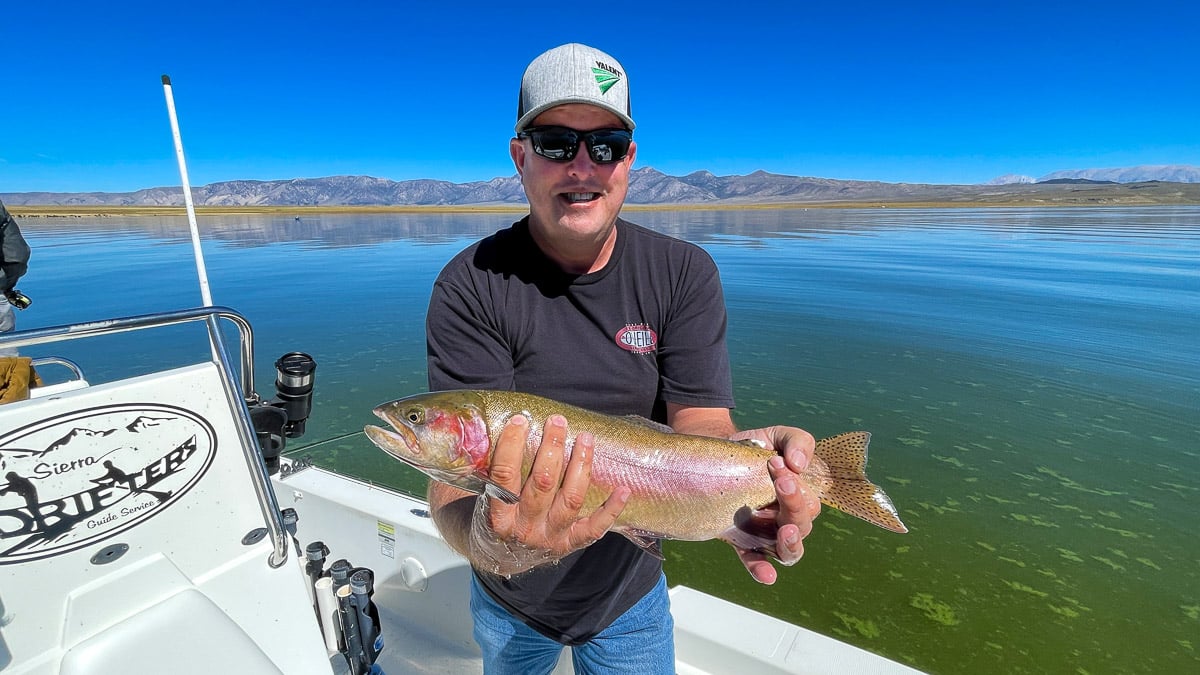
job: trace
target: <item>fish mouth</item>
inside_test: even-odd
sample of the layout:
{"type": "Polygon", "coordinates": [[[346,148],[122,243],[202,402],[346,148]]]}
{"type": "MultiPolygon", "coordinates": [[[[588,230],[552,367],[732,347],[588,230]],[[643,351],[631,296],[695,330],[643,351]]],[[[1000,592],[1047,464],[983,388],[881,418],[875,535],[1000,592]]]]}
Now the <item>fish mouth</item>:
{"type": "Polygon", "coordinates": [[[385,429],[378,426],[368,425],[363,429],[369,439],[381,449],[398,459],[411,463],[422,455],[420,443],[412,430],[405,425],[397,423],[388,413],[386,406],[380,406],[372,410],[375,415],[391,426],[393,430],[385,429]]]}
{"type": "Polygon", "coordinates": [[[383,428],[373,425],[366,425],[363,430],[370,440],[378,447],[390,455],[407,463],[415,465],[415,460],[412,456],[414,446],[409,444],[404,436],[383,428]]]}

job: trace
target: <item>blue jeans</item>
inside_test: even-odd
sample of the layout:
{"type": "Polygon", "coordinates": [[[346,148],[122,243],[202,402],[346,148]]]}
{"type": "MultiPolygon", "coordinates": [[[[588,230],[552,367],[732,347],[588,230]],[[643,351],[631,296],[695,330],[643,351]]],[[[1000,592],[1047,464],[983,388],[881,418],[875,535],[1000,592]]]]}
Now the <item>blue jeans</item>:
{"type": "MultiPolygon", "coordinates": [[[[612,624],[586,644],[572,648],[573,664],[576,674],[599,675],[635,674],[640,675],[670,675],[675,673],[673,626],[665,576],[661,576],[656,586],[612,624]]],[[[557,662],[563,645],[544,636],[526,625],[493,600],[472,575],[470,604],[474,622],[474,638],[482,650],[485,675],[518,675],[551,673],[557,662]]]]}
{"type": "MultiPolygon", "coordinates": [[[[14,310],[5,297],[0,293],[0,332],[8,332],[14,330],[15,324],[14,310]]],[[[0,348],[0,356],[17,356],[18,353],[16,348],[0,348]]]]}

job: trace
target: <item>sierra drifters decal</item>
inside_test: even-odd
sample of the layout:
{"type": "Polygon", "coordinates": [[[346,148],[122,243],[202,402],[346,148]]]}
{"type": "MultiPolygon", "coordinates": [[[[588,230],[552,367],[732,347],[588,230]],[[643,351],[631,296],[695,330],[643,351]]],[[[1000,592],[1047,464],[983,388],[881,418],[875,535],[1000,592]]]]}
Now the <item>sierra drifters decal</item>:
{"type": "Polygon", "coordinates": [[[43,420],[0,436],[0,565],[51,557],[102,541],[146,521],[170,506],[199,481],[211,465],[216,451],[216,436],[210,422],[188,410],[160,404],[138,403],[97,407],[43,420]]]}

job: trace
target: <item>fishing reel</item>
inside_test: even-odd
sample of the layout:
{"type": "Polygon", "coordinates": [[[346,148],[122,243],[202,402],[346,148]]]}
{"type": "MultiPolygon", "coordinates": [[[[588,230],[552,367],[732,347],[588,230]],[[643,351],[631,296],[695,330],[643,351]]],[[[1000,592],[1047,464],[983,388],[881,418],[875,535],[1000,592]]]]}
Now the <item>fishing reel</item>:
{"type": "Polygon", "coordinates": [[[286,438],[298,438],[304,434],[307,419],[311,412],[315,378],[316,361],[309,355],[301,352],[288,352],[275,362],[276,374],[275,385],[277,396],[267,401],[248,401],[247,405],[263,458],[269,474],[274,475],[280,470],[279,458],[286,444],[286,438]]]}
{"type": "Polygon", "coordinates": [[[27,309],[32,304],[32,300],[26,295],[14,288],[3,292],[8,302],[14,307],[21,310],[27,309]]]}

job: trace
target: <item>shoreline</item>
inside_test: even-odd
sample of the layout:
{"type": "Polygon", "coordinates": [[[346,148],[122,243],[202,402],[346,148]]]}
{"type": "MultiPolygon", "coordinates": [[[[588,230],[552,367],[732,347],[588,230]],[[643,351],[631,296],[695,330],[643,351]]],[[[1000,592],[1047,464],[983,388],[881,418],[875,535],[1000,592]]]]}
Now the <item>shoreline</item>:
{"type": "MultiPolygon", "coordinates": [[[[1100,207],[1200,206],[1200,200],[1167,201],[1083,200],[1008,199],[995,201],[979,200],[844,201],[818,202],[692,203],[670,204],[625,204],[622,211],[700,211],[845,209],[942,209],[1100,207]]],[[[484,204],[477,205],[265,206],[195,206],[196,215],[280,215],[359,214],[480,213],[528,213],[527,204],[484,204]]],[[[12,216],[28,218],[54,218],[136,216],[187,216],[185,206],[120,206],[100,205],[78,206],[44,205],[6,205],[12,216]]]]}

